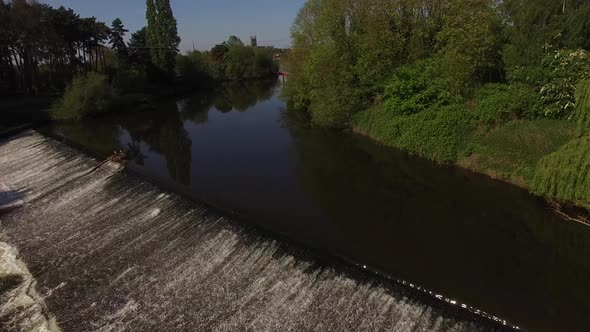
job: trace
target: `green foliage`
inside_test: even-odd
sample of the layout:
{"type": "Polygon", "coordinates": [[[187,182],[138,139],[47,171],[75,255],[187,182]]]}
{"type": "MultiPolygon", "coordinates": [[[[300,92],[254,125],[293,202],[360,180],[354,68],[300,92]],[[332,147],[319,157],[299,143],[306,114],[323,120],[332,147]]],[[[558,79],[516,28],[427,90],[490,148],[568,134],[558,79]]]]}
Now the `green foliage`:
{"type": "Polygon", "coordinates": [[[261,49],[237,45],[239,46],[230,46],[225,58],[224,65],[225,72],[223,77],[227,80],[235,80],[250,79],[268,77],[277,73],[278,71],[278,67],[272,58],[272,53],[270,49],[261,49]]]}
{"type": "Polygon", "coordinates": [[[527,118],[531,119],[539,117],[543,109],[539,95],[531,86],[519,83],[509,84],[490,84],[486,85],[476,93],[474,101],[474,107],[479,123],[491,127],[503,124],[509,121],[523,118],[527,118]]]}
{"type": "Polygon", "coordinates": [[[590,136],[584,136],[568,143],[555,152],[543,158],[538,164],[531,187],[533,192],[551,199],[583,205],[590,207],[590,136]]]}
{"type": "Polygon", "coordinates": [[[524,184],[528,183],[532,180],[537,163],[542,157],[555,151],[574,137],[574,130],[573,125],[570,121],[542,119],[541,120],[527,121],[522,120],[510,122],[505,125],[495,128],[487,133],[475,132],[471,135],[462,149],[459,164],[465,167],[501,178],[510,180],[515,183],[524,184]]]}
{"type": "Polygon", "coordinates": [[[182,81],[191,85],[210,85],[214,81],[238,81],[248,79],[257,79],[275,76],[278,71],[278,64],[273,60],[272,49],[268,48],[254,48],[247,46],[236,45],[228,47],[222,44],[214,47],[211,51],[202,53],[197,51],[190,52],[186,55],[177,55],[175,69],[177,74],[182,81]]]}
{"type": "Polygon", "coordinates": [[[140,66],[135,65],[124,68],[119,68],[112,76],[111,84],[114,89],[118,94],[137,93],[145,93],[150,87],[146,71],[140,66]]]}
{"type": "Polygon", "coordinates": [[[583,80],[578,84],[576,94],[576,112],[575,116],[577,124],[577,133],[579,136],[588,135],[590,134],[590,80],[583,80]]]}
{"type": "Polygon", "coordinates": [[[498,68],[500,61],[500,37],[501,25],[500,20],[495,10],[495,0],[475,0],[471,1],[457,0],[450,0],[443,4],[444,15],[442,28],[436,37],[438,52],[436,60],[439,65],[439,73],[445,78],[447,86],[456,96],[460,96],[464,89],[480,79],[481,75],[488,74],[498,68]]]}
{"type": "Polygon", "coordinates": [[[250,47],[240,46],[236,45],[230,47],[225,60],[225,78],[229,80],[237,80],[245,78],[249,78],[253,76],[253,72],[255,64],[254,61],[254,49],[250,47]]]}
{"type": "Polygon", "coordinates": [[[148,28],[144,27],[137,31],[132,34],[129,43],[129,52],[130,58],[132,63],[137,64],[147,69],[147,66],[151,60],[149,49],[147,47],[147,29],[148,28]]]}
{"type": "Polygon", "coordinates": [[[388,145],[401,148],[436,161],[450,163],[457,161],[459,150],[470,132],[473,128],[475,123],[472,113],[461,109],[461,105],[453,107],[446,107],[439,110],[429,110],[407,116],[397,116],[380,106],[358,114],[354,118],[354,127],[356,131],[374,138],[388,145]]]}
{"type": "Polygon", "coordinates": [[[106,76],[92,72],[87,74],[76,77],[71,84],[67,87],[63,97],[52,106],[51,114],[54,119],[79,119],[104,113],[109,111],[113,103],[115,96],[113,89],[110,85],[106,76]]]}
{"type": "Polygon", "coordinates": [[[127,59],[128,55],[127,46],[124,40],[125,33],[129,31],[123,27],[122,21],[117,17],[112,23],[112,27],[110,30],[110,35],[109,39],[112,49],[115,50],[118,57],[120,63],[124,63],[127,59]]]}
{"type": "Polygon", "coordinates": [[[243,46],[244,46],[244,44],[241,39],[236,36],[233,35],[229,37],[227,41],[222,44],[226,46],[228,47],[243,46]]]}
{"type": "Polygon", "coordinates": [[[551,49],[588,49],[590,45],[590,35],[587,31],[590,27],[590,4],[586,1],[525,0],[503,0],[502,5],[503,13],[506,20],[505,31],[509,41],[503,51],[503,58],[510,81],[526,82],[530,84],[540,84],[545,82],[546,75],[542,67],[542,60],[551,49]]]}
{"type": "Polygon", "coordinates": [[[205,61],[204,56],[200,51],[193,51],[185,55],[178,54],[176,58],[176,73],[181,79],[181,80],[187,84],[195,85],[209,85],[213,80],[210,73],[210,70],[205,61]]]}
{"type": "Polygon", "coordinates": [[[557,50],[554,52],[548,53],[543,62],[545,70],[545,83],[541,89],[541,98],[545,105],[544,116],[550,118],[562,118],[571,119],[575,108],[576,84],[582,79],[590,78],[590,54],[584,50],[578,50],[574,51],[568,50],[557,50]]]}
{"type": "Polygon", "coordinates": [[[146,16],[148,23],[146,34],[147,44],[150,50],[152,63],[162,72],[170,76],[173,74],[175,65],[176,56],[180,40],[177,30],[177,22],[173,15],[169,0],[147,0],[147,5],[146,16]]]}
{"type": "Polygon", "coordinates": [[[443,80],[436,78],[436,70],[433,65],[432,61],[420,61],[410,66],[402,66],[395,71],[391,80],[385,88],[384,97],[384,107],[389,111],[398,115],[408,115],[420,112],[431,108],[450,104],[458,101],[446,87],[443,80]]]}
{"type": "Polygon", "coordinates": [[[56,9],[36,1],[15,0],[0,2],[0,80],[1,92],[34,94],[59,91],[65,87],[75,73],[91,71],[105,71],[109,64],[109,52],[102,47],[107,41],[109,29],[103,22],[97,21],[95,17],[81,17],[72,10],[61,7],[56,9]]]}

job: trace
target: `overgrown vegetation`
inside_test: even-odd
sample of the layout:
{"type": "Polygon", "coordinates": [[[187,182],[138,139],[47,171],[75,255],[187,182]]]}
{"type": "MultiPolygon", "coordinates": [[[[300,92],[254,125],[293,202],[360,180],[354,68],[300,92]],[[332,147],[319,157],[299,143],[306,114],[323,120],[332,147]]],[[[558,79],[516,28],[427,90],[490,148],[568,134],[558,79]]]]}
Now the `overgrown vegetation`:
{"type": "Polygon", "coordinates": [[[538,165],[532,183],[532,191],[538,194],[550,198],[582,205],[590,208],[590,136],[584,136],[584,137],[573,140],[562,147],[557,151],[543,158],[538,165]]]}
{"type": "MultiPolygon", "coordinates": [[[[290,74],[285,94],[291,108],[308,113],[313,125],[352,129],[387,144],[445,163],[455,163],[527,186],[538,176],[537,166],[553,164],[548,160],[571,160],[565,155],[577,149],[582,154],[584,144],[563,145],[577,136],[587,135],[590,124],[589,96],[590,58],[590,3],[581,1],[523,0],[443,0],[433,1],[375,0],[308,0],[300,12],[292,29],[293,47],[286,64],[290,74]]],[[[554,191],[543,191],[536,180],[535,191],[557,199],[575,199],[554,191]]],[[[565,186],[566,176],[555,180],[565,186]]],[[[590,199],[577,195],[575,201],[590,199]]],[[[544,170],[547,177],[555,176],[544,170]]]]}
{"type": "Polygon", "coordinates": [[[579,136],[590,135],[590,80],[583,80],[578,84],[576,98],[576,112],[575,117],[577,124],[577,133],[579,136]]]}
{"type": "Polygon", "coordinates": [[[423,156],[427,156],[432,159],[443,162],[455,162],[464,139],[474,126],[474,117],[472,113],[464,111],[456,107],[447,107],[439,109],[432,109],[407,116],[399,116],[382,107],[378,107],[355,115],[354,125],[358,132],[376,139],[385,144],[408,150],[423,156]]]}
{"type": "Polygon", "coordinates": [[[73,81],[67,88],[62,98],[54,104],[51,110],[52,117],[56,119],[73,119],[77,120],[86,117],[105,113],[111,109],[115,96],[114,91],[105,75],[94,73],[89,73],[76,77],[73,81]]]}
{"type": "Polygon", "coordinates": [[[221,44],[216,46],[210,51],[205,52],[193,51],[187,53],[186,55],[178,54],[176,60],[177,64],[176,69],[177,75],[183,80],[194,83],[197,82],[208,84],[217,81],[238,81],[242,80],[266,78],[277,74],[278,70],[278,65],[273,59],[273,48],[257,48],[246,46],[236,36],[231,36],[229,40],[221,44]]]}
{"type": "Polygon", "coordinates": [[[575,137],[575,130],[574,125],[571,121],[561,120],[541,119],[532,121],[524,120],[513,121],[502,126],[498,126],[488,131],[481,132],[475,131],[467,139],[459,154],[458,164],[464,167],[491,175],[497,178],[507,180],[523,186],[532,181],[537,163],[542,157],[555,151],[575,137]]]}

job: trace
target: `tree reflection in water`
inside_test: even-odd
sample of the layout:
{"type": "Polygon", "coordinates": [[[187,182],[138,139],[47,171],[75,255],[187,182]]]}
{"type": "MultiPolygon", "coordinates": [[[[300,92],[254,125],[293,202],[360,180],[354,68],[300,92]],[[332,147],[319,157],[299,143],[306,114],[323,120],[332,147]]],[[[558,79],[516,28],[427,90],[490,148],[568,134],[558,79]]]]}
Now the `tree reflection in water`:
{"type": "Polygon", "coordinates": [[[157,109],[146,111],[140,116],[125,117],[120,123],[121,127],[129,134],[131,141],[128,145],[131,149],[132,154],[141,166],[146,157],[141,151],[141,142],[149,146],[150,151],[159,153],[164,156],[169,176],[174,180],[184,185],[190,185],[191,153],[191,142],[184,127],[184,123],[178,110],[176,101],[172,100],[166,102],[158,103],[157,109]]]}

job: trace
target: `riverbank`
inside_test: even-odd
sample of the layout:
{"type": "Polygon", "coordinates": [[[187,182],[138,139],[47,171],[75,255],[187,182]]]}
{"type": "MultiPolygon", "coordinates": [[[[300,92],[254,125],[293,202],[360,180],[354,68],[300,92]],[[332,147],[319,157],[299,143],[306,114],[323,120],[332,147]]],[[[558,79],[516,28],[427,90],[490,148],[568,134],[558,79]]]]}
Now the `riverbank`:
{"type": "Polygon", "coordinates": [[[469,112],[461,111],[451,115],[435,111],[407,116],[396,116],[378,107],[356,114],[353,119],[352,132],[369,138],[381,144],[400,149],[412,154],[429,159],[442,164],[449,164],[483,174],[495,179],[510,183],[540,196],[545,196],[548,201],[569,206],[575,206],[590,210],[590,201],[582,200],[564,200],[551,196],[551,192],[544,195],[534,188],[535,177],[541,161],[559,150],[563,146],[577,138],[576,122],[565,120],[516,120],[491,128],[485,128],[469,118],[469,112]]]}

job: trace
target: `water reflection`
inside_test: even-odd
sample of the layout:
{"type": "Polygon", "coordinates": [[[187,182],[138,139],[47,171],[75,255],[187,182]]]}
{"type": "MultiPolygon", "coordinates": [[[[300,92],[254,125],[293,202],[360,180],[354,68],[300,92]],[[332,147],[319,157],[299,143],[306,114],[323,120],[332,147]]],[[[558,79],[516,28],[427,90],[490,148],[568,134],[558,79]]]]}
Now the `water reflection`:
{"type": "Polygon", "coordinates": [[[239,112],[245,112],[260,102],[270,99],[274,94],[274,89],[277,84],[277,80],[254,80],[256,81],[227,83],[213,93],[209,91],[198,93],[183,99],[178,102],[178,109],[182,114],[184,120],[190,120],[197,124],[207,123],[209,111],[216,111],[226,113],[235,110],[239,112]]]}
{"type": "Polygon", "coordinates": [[[369,264],[400,278],[412,281],[466,303],[483,305],[486,310],[530,329],[541,331],[575,330],[584,325],[590,306],[586,299],[590,296],[587,280],[590,276],[590,232],[583,226],[562,221],[548,209],[543,202],[520,189],[454,168],[442,169],[425,160],[413,158],[404,153],[379,146],[363,138],[346,136],[309,128],[286,112],[285,124],[292,134],[294,150],[298,154],[296,172],[308,195],[331,221],[331,227],[324,233],[324,241],[328,246],[339,249],[341,254],[369,264]]]}
{"type": "Polygon", "coordinates": [[[275,81],[223,86],[219,91],[202,93],[156,105],[154,109],[111,116],[85,124],[59,124],[56,129],[69,138],[95,151],[106,155],[117,149],[127,150],[131,167],[153,179],[162,179],[199,199],[204,199],[232,212],[236,212],[265,228],[312,247],[339,254],[456,300],[458,304],[466,303],[506,319],[527,329],[540,331],[581,330],[590,311],[590,289],[587,285],[590,275],[590,232],[582,226],[560,220],[542,201],[517,188],[457,169],[439,166],[375,144],[363,138],[308,127],[301,113],[285,112],[275,81]]]}

